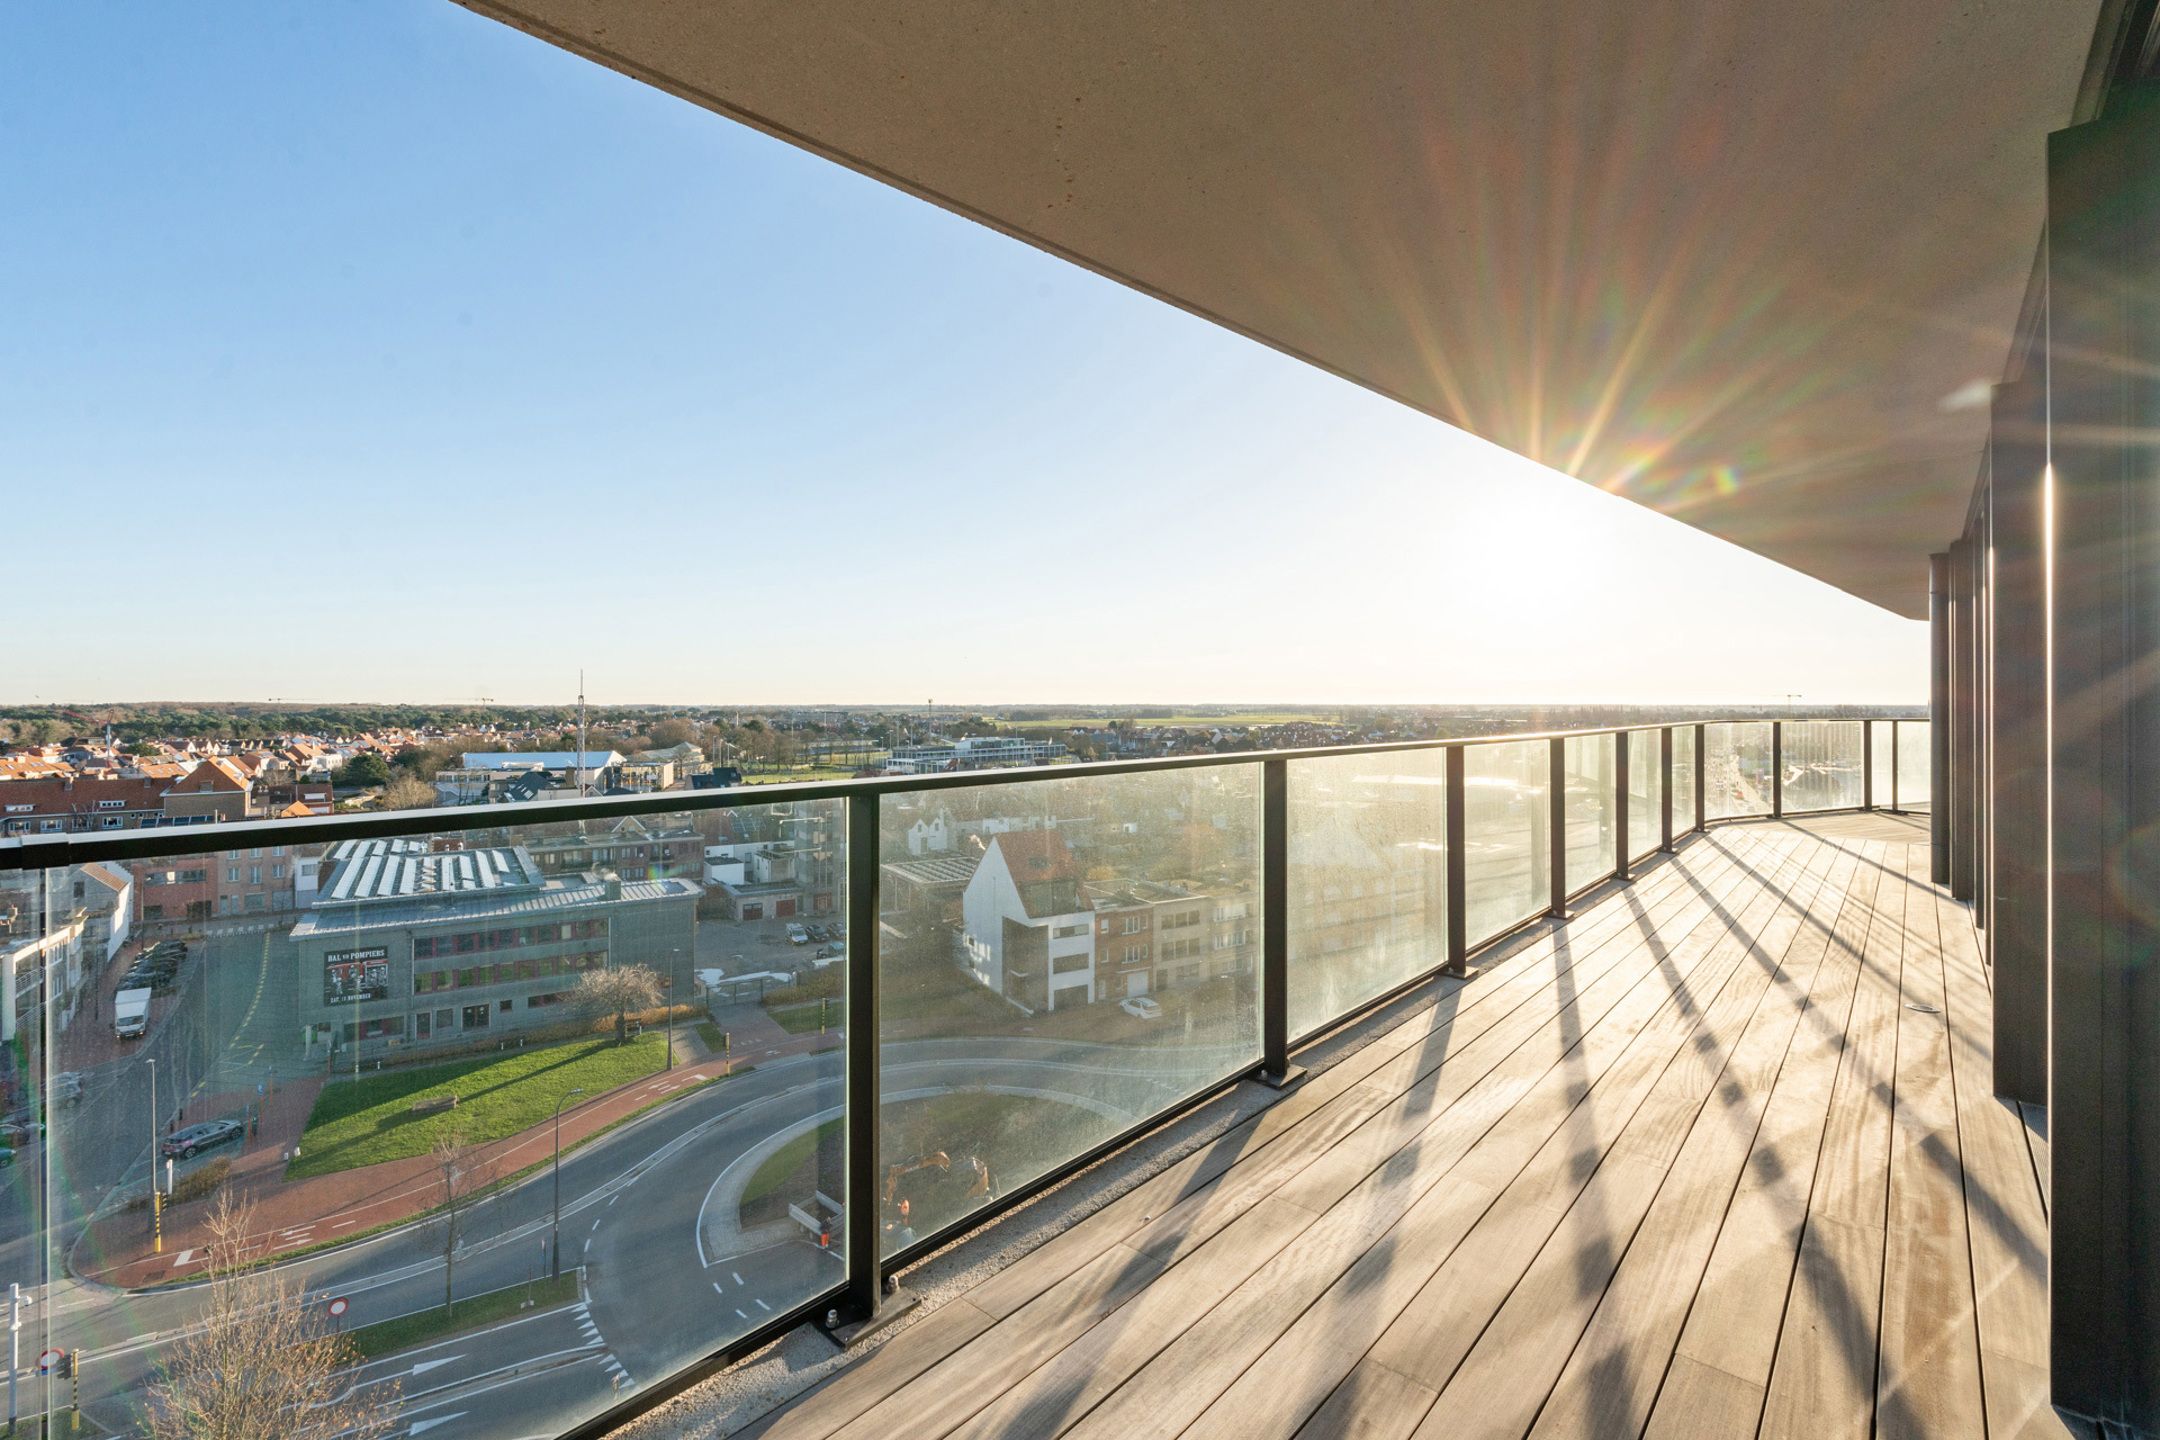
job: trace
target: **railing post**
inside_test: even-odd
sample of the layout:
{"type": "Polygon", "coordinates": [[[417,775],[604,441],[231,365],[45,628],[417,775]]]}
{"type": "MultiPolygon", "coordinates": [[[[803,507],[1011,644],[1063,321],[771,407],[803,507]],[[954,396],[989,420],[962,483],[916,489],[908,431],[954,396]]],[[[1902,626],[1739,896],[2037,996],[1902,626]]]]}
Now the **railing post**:
{"type": "Polygon", "coordinates": [[[1902,813],[1899,770],[1900,742],[1899,720],[1893,719],[1890,723],[1890,802],[1888,808],[1892,813],[1902,813]]]}
{"type": "Polygon", "coordinates": [[[874,792],[848,795],[845,828],[847,937],[845,963],[846,1010],[844,1143],[846,1159],[844,1228],[846,1291],[840,1309],[827,1315],[827,1331],[842,1348],[850,1347],[914,1306],[914,1297],[899,1292],[885,1294],[881,1252],[879,1015],[878,1011],[879,855],[879,796],[874,792]]]}
{"type": "Polygon", "coordinates": [[[1569,888],[1567,878],[1566,854],[1565,807],[1566,776],[1565,741],[1557,738],[1549,740],[1548,836],[1550,895],[1549,914],[1554,918],[1567,919],[1569,888]]]}
{"type": "Polygon", "coordinates": [[[1707,724],[1698,723],[1694,727],[1695,740],[1694,749],[1694,804],[1693,831],[1700,832],[1706,828],[1706,786],[1707,768],[1706,745],[1707,724]]]}
{"type": "Polygon", "coordinates": [[[1630,845],[1630,767],[1631,733],[1622,729],[1613,733],[1613,748],[1615,760],[1613,821],[1615,829],[1615,856],[1614,879],[1625,882],[1632,877],[1629,860],[1630,845]]]}
{"type": "Polygon", "coordinates": [[[1467,959],[1465,777],[1465,747],[1457,745],[1445,749],[1445,793],[1446,797],[1445,846],[1447,897],[1447,959],[1443,973],[1460,978],[1468,974],[1467,959]]]}
{"type": "Polygon", "coordinates": [[[1873,782],[1874,776],[1873,745],[1873,721],[1869,719],[1861,720],[1863,737],[1863,810],[1870,811],[1875,809],[1873,782]]]}
{"type": "Polygon", "coordinates": [[[1661,851],[1667,853],[1673,851],[1673,728],[1668,725],[1660,728],[1660,763],[1662,776],[1660,818],[1661,851]]]}
{"type": "Polygon", "coordinates": [[[1783,775],[1782,720],[1773,720],[1771,724],[1772,818],[1783,818],[1783,775]]]}
{"type": "Polygon", "coordinates": [[[1929,556],[1930,663],[1930,802],[1931,882],[1946,886],[1951,878],[1949,777],[1950,761],[1950,624],[1949,557],[1946,551],[1929,556]]]}
{"type": "Polygon", "coordinates": [[[1262,761],[1262,875],[1263,945],[1261,993],[1262,1081],[1281,1089],[1302,1078],[1303,1070],[1293,1070],[1288,1059],[1288,864],[1287,851],[1288,809],[1287,762],[1279,758],[1262,761]]]}

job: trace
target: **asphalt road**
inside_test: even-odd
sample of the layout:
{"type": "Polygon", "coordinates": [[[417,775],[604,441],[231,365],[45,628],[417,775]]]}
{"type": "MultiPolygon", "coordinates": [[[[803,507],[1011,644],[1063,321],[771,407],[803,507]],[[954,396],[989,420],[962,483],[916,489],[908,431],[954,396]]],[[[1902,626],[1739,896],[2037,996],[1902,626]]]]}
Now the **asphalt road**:
{"type": "MultiPolygon", "coordinates": [[[[692,1092],[564,1157],[560,1230],[563,1268],[581,1270],[584,1299],[569,1309],[530,1316],[361,1367],[356,1383],[398,1382],[409,1433],[454,1440],[550,1435],[710,1352],[839,1279],[841,1257],[782,1227],[744,1234],[708,1207],[768,1148],[836,1111],[842,1095],[839,1053],[791,1056],[692,1092]]],[[[987,1086],[1069,1099],[1094,1111],[1074,1149],[1104,1133],[1113,1116],[1143,1116],[1250,1060],[1249,1054],[1170,1043],[1142,1049],[1005,1037],[894,1044],[883,1051],[888,1094],[934,1093],[987,1086]]],[[[46,1344],[81,1353],[83,1410],[101,1426],[123,1433],[164,1348],[187,1329],[201,1299],[199,1286],[128,1296],[70,1281],[58,1285],[25,1330],[24,1359],[46,1344]]],[[[347,1297],[349,1327],[440,1305],[444,1287],[440,1227],[423,1223],[290,1263],[313,1303],[347,1297]]],[[[544,1170],[469,1211],[455,1265],[457,1293],[471,1296],[544,1276],[554,1215],[552,1177],[544,1170]]]]}

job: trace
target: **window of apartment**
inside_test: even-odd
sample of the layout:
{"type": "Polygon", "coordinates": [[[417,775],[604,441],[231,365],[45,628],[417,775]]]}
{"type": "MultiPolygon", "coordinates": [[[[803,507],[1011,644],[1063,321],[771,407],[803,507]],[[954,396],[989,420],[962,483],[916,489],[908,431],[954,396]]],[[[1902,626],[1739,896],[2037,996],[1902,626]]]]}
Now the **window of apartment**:
{"type": "Polygon", "coordinates": [[[462,1017],[463,1028],[468,1029],[487,1028],[490,1022],[491,1008],[487,1003],[463,1006],[462,1017]]]}
{"type": "Polygon", "coordinates": [[[238,865],[227,866],[225,877],[226,882],[235,884],[240,883],[241,869],[238,865]]]}
{"type": "Polygon", "coordinates": [[[1059,926],[1054,928],[1052,933],[1055,938],[1070,938],[1088,935],[1089,927],[1084,923],[1059,926]]]}
{"type": "Polygon", "coordinates": [[[249,867],[249,884],[259,886],[262,882],[262,867],[257,865],[249,867]]]}
{"type": "Polygon", "coordinates": [[[1141,932],[1146,926],[1145,917],[1137,915],[1124,917],[1123,932],[1128,935],[1141,932]]]}
{"type": "Polygon", "coordinates": [[[163,918],[163,906],[156,904],[146,904],[143,908],[143,915],[146,920],[157,920],[163,918]]]}
{"type": "Polygon", "coordinates": [[[1062,974],[1083,971],[1089,969],[1089,959],[1085,954],[1054,956],[1052,962],[1052,972],[1062,974]]]}
{"type": "Polygon", "coordinates": [[[506,998],[498,1001],[498,1010],[502,1013],[509,1013],[513,1008],[513,1000],[506,998]]]}
{"type": "Polygon", "coordinates": [[[284,864],[278,863],[271,866],[271,873],[274,880],[282,880],[286,874],[286,868],[284,864]]]}
{"type": "Polygon", "coordinates": [[[124,808],[125,802],[122,800],[107,799],[98,801],[99,809],[112,810],[124,808]]]}
{"type": "Polygon", "coordinates": [[[205,867],[194,869],[184,869],[179,872],[179,883],[186,884],[200,884],[206,882],[209,871],[205,867]]]}

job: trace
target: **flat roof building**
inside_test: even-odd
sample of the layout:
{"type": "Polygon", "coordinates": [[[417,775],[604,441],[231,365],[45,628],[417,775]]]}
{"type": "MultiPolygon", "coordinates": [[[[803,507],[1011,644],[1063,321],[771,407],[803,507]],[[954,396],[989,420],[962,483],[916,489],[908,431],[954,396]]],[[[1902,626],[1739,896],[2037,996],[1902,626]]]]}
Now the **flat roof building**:
{"type": "Polygon", "coordinates": [[[692,964],[700,886],[683,878],[624,880],[608,872],[549,876],[522,845],[436,851],[418,839],[348,841],[332,849],[314,906],[294,925],[290,937],[298,952],[300,1017],[311,1047],[360,1045],[363,1055],[445,1047],[561,1022],[579,974],[592,970],[642,963],[671,976],[692,964]]]}

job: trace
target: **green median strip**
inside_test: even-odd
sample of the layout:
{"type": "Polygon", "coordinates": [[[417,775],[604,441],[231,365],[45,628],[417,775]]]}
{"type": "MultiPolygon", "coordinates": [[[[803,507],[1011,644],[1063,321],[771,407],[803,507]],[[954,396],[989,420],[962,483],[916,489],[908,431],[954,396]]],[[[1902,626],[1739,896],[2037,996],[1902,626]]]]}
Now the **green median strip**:
{"type": "Polygon", "coordinates": [[[575,1270],[552,1279],[543,1279],[457,1300],[452,1308],[437,1307],[354,1329],[347,1336],[360,1359],[376,1358],[532,1311],[548,1310],[576,1301],[579,1291],[575,1270]]]}

